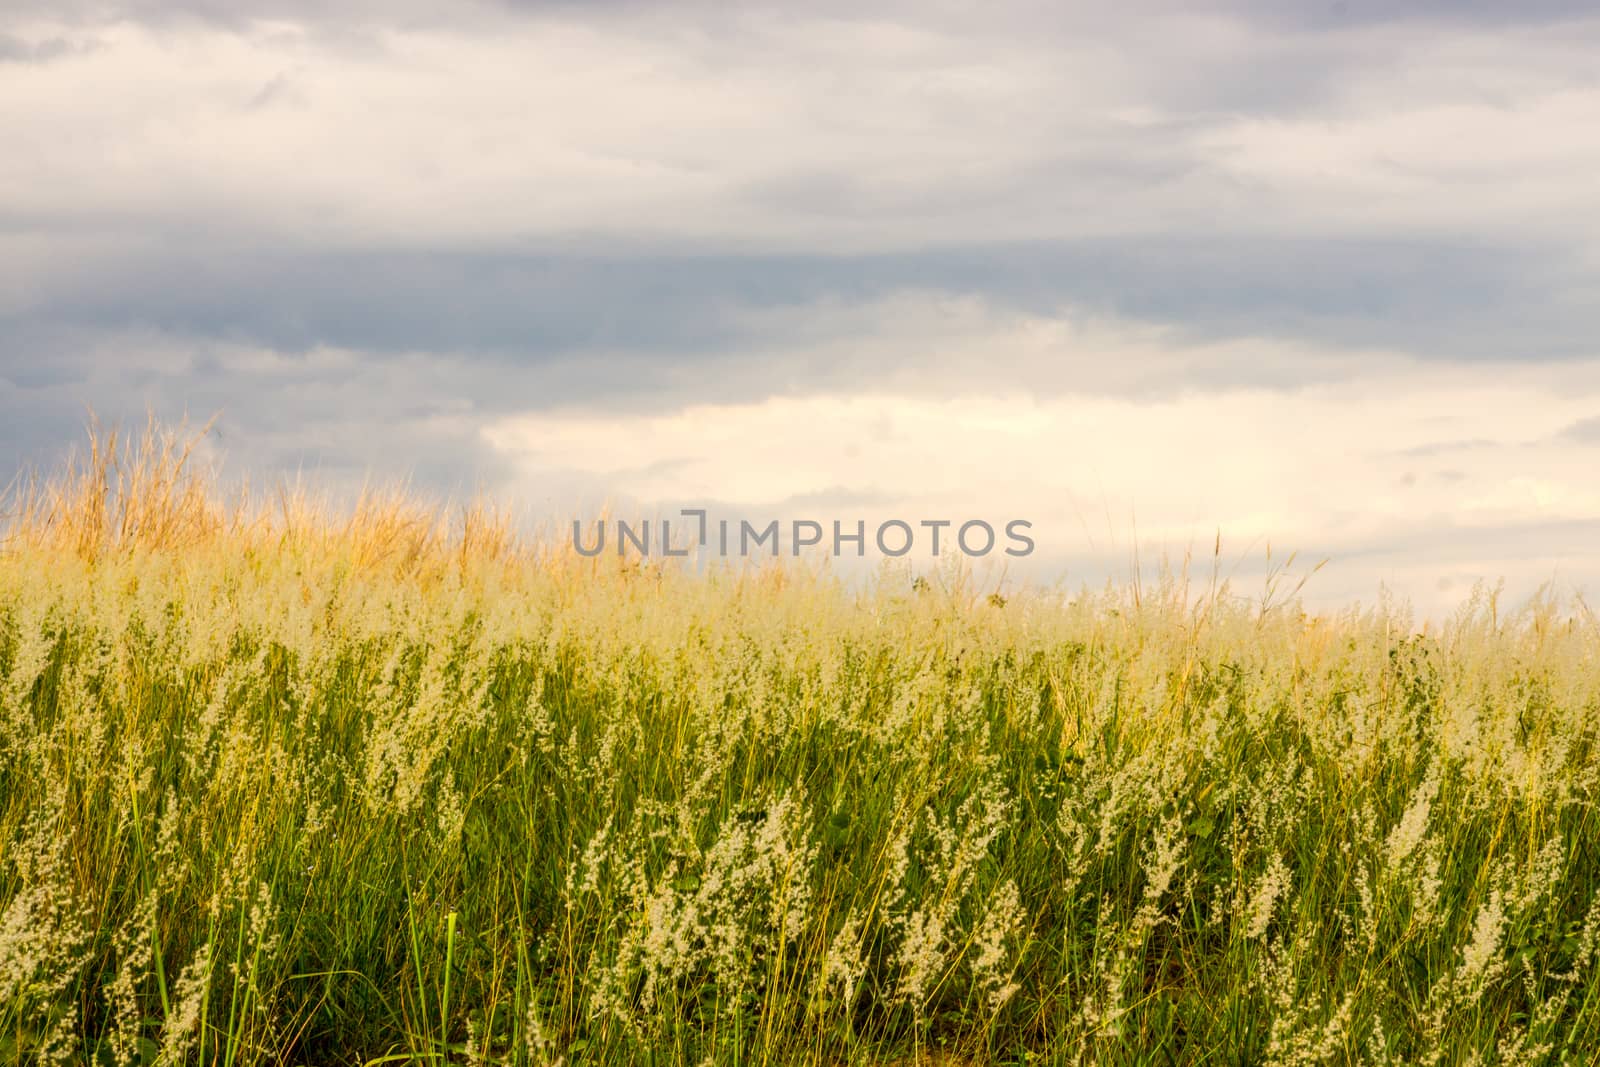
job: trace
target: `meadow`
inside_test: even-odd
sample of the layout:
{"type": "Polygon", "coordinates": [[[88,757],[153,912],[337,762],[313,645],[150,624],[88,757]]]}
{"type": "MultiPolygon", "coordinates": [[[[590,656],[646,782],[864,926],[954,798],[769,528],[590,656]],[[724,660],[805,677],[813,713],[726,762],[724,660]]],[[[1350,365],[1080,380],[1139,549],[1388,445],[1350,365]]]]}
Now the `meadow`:
{"type": "Polygon", "coordinates": [[[1506,605],[1482,590],[1443,626],[1418,627],[1401,603],[1309,616],[1287,589],[1243,595],[1206,573],[1086,591],[994,591],[954,565],[886,569],[862,587],[806,563],[701,572],[522,541],[490,507],[436,508],[390,493],[339,510],[289,490],[237,498],[188,468],[185,437],[156,428],[129,441],[101,432],[73,465],[12,492],[0,558],[0,1062],[128,1064],[997,1064],[1590,1064],[1600,1059],[1600,624],[1581,601],[1506,605]]]}

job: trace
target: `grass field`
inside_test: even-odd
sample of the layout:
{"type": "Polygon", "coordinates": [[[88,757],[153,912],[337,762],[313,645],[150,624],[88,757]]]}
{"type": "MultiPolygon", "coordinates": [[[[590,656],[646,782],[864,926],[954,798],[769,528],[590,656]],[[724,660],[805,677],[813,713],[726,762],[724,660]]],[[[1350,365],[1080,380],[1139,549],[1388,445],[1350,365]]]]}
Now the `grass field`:
{"type": "Polygon", "coordinates": [[[16,493],[0,563],[0,1063],[1159,1064],[1593,1064],[1600,1055],[1600,627],[1582,604],[1540,600],[1513,613],[1482,594],[1445,626],[1419,633],[1401,607],[1308,618],[1291,599],[1239,598],[1201,578],[1089,593],[992,595],[955,570],[887,571],[863,590],[807,566],[698,574],[520,544],[484,509],[437,513],[394,496],[340,515],[282,493],[237,505],[183,470],[182,441],[156,432],[127,446],[102,435],[77,467],[16,493]]]}

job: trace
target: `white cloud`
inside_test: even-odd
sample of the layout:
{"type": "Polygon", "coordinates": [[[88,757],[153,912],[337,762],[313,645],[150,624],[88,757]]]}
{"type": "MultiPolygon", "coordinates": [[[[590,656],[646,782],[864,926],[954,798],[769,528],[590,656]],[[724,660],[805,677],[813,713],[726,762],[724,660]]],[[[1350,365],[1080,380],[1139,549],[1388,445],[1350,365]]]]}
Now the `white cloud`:
{"type": "Polygon", "coordinates": [[[1449,103],[1408,106],[1400,96],[1390,110],[1338,118],[1238,119],[1207,134],[1208,154],[1216,166],[1261,190],[1265,215],[1291,214],[1298,227],[1308,229],[1307,212],[1318,208],[1315,228],[1328,232],[1446,233],[1574,239],[1592,249],[1600,212],[1600,186],[1592,178],[1600,169],[1600,142],[1580,131],[1600,127],[1600,89],[1565,88],[1496,102],[1449,103]]]}
{"type": "MultiPolygon", "coordinates": [[[[1221,16],[1101,23],[1098,36],[1038,24],[1038,13],[971,23],[950,15],[916,20],[765,12],[660,11],[646,7],[607,14],[476,15],[462,30],[392,28],[358,39],[297,23],[255,23],[242,32],[189,23],[156,28],[128,22],[96,29],[97,48],[0,70],[0,212],[37,221],[101,219],[104,226],[209,226],[220,232],[290,234],[307,243],[510,244],[530,236],[607,234],[746,247],[860,250],[959,242],[1163,233],[1389,233],[1420,228],[1499,237],[1556,236],[1595,211],[1593,131],[1600,98],[1581,76],[1600,23],[1495,35],[1460,30],[1372,29],[1332,35],[1272,29],[1221,16]],[[1276,98],[1281,85],[1233,86],[1254,63],[1282,75],[1291,60],[1331,83],[1276,98]]],[[[34,26],[25,39],[52,39],[58,28],[34,26]]]]}
{"type": "MultiPolygon", "coordinates": [[[[993,373],[979,376],[964,368],[912,388],[842,389],[628,415],[596,410],[528,414],[487,423],[482,436],[518,472],[511,485],[532,496],[574,503],[608,498],[647,512],[712,502],[750,517],[868,518],[1030,519],[1040,535],[1034,576],[1053,575],[1063,563],[1131,553],[1136,538],[1146,559],[1208,550],[1215,530],[1234,547],[1268,544],[1334,562],[1317,589],[1371,597],[1385,579],[1429,610],[1455,602],[1473,578],[1510,577],[1523,592],[1564,561],[1567,578],[1600,578],[1588,541],[1600,519],[1600,492],[1592,483],[1597,447],[1561,433],[1600,407],[1600,367],[1443,366],[1374,355],[1358,363],[1359,372],[1298,389],[1219,388],[1152,399],[1090,391],[1019,389],[1008,384],[1006,334],[970,343],[990,357],[993,373]],[[1544,532],[1532,557],[1523,541],[1530,530],[1544,532]]],[[[1147,358],[1152,342],[1135,331],[1120,350],[1109,325],[1095,332],[1100,359],[1147,358]]],[[[1200,357],[1175,345],[1158,357],[1172,365],[1200,357]]]]}

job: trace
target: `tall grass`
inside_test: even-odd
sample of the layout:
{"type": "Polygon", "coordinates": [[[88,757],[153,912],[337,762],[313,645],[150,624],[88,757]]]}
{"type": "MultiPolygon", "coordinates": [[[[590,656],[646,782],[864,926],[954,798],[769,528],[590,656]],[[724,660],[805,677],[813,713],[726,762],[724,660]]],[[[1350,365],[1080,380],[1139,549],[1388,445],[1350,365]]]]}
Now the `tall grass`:
{"type": "Polygon", "coordinates": [[[0,563],[0,1062],[179,1064],[1038,1064],[1589,1064],[1600,1046],[1599,626],[1583,606],[1540,598],[1513,614],[1482,593],[1441,629],[1418,632],[1401,607],[1321,617],[1169,578],[1152,587],[990,597],[950,566],[921,582],[893,569],[863,590],[799,566],[697,574],[523,543],[487,508],[442,512],[396,496],[368,497],[341,513],[288,492],[231,501],[188,466],[187,439],[154,427],[130,443],[100,431],[78,462],[14,493],[0,563]]]}

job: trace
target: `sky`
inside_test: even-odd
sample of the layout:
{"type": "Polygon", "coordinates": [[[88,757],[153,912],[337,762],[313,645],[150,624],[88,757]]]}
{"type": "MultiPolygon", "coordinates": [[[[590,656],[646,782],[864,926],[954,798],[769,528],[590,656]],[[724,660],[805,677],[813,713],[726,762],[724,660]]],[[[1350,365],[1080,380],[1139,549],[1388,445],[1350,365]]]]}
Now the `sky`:
{"type": "Polygon", "coordinates": [[[1592,4],[1255,0],[1216,4],[689,3],[378,0],[8,0],[0,10],[0,478],[57,464],[87,420],[218,419],[205,459],[260,482],[293,476],[336,490],[399,479],[439,497],[487,492],[530,520],[706,507],[749,519],[1031,521],[1037,547],[1004,580],[1092,584],[1215,547],[1242,584],[1294,557],[1312,607],[1401,595],[1425,614],[1448,612],[1484,580],[1519,598],[1551,580],[1562,590],[1600,589],[1600,21],[1592,4]]]}

